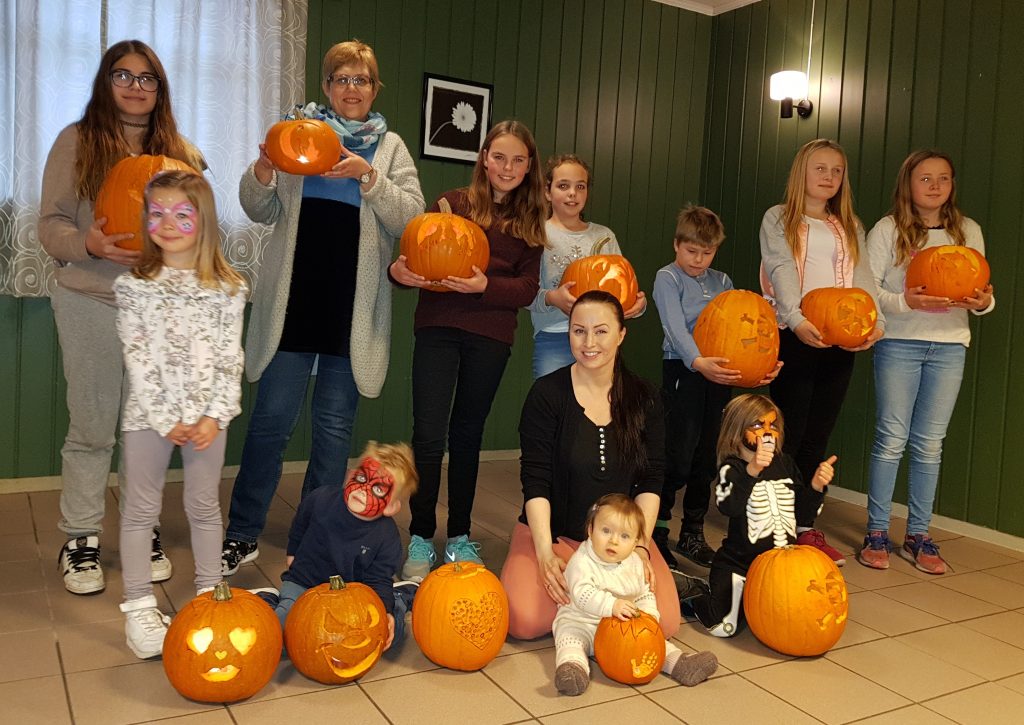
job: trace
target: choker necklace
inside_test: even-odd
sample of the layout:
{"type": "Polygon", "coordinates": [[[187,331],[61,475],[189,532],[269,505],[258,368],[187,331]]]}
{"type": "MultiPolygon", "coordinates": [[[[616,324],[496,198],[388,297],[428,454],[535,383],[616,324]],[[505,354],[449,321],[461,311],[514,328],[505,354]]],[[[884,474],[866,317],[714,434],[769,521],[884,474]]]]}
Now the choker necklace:
{"type": "Polygon", "coordinates": [[[121,125],[122,125],[134,128],[148,128],[149,126],[148,122],[146,123],[137,123],[124,120],[120,120],[121,125]]]}

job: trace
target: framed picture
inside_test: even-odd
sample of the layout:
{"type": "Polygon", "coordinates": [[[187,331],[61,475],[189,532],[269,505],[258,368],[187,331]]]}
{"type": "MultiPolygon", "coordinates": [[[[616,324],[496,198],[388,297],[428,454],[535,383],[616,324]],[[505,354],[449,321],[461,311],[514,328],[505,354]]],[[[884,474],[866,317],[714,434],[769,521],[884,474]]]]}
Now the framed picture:
{"type": "Polygon", "coordinates": [[[477,157],[490,126],[493,85],[484,84],[424,73],[423,112],[421,134],[421,157],[472,164],[476,162],[477,157]]]}

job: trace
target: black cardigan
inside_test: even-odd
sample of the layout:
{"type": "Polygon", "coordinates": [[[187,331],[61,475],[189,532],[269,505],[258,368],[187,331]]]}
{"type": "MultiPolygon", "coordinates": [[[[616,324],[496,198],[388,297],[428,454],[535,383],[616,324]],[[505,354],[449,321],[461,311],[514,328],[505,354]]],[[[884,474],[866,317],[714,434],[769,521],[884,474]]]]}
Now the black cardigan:
{"type": "MultiPolygon", "coordinates": [[[[521,447],[521,479],[524,497],[524,507],[519,520],[526,524],[525,501],[539,497],[549,499],[551,506],[551,539],[567,535],[566,528],[572,446],[579,426],[585,417],[584,409],[575,398],[571,377],[571,366],[567,366],[537,380],[533,385],[523,406],[519,428],[521,447]]],[[[659,396],[654,392],[648,409],[643,433],[648,465],[641,469],[626,464],[627,478],[620,490],[635,498],[640,492],[661,495],[664,479],[664,412],[659,396]]]]}

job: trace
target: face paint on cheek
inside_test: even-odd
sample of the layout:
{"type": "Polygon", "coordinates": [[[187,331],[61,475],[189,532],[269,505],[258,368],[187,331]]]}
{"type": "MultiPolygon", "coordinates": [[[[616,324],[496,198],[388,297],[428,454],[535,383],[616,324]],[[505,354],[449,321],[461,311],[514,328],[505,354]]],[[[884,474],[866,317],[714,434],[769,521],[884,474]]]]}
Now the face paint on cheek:
{"type": "Polygon", "coordinates": [[[759,440],[764,449],[773,452],[776,448],[778,437],[778,430],[776,425],[777,415],[775,411],[769,411],[759,418],[745,430],[743,444],[749,451],[756,451],[759,440]]]}
{"type": "Polygon", "coordinates": [[[169,208],[153,202],[150,203],[147,224],[150,234],[155,233],[164,223],[169,217],[181,234],[191,234],[195,228],[197,212],[191,202],[183,201],[169,208]]]}
{"type": "Polygon", "coordinates": [[[366,457],[352,473],[344,489],[343,493],[346,504],[353,513],[367,517],[374,517],[382,513],[390,502],[393,493],[394,481],[390,474],[374,459],[366,457]]]}

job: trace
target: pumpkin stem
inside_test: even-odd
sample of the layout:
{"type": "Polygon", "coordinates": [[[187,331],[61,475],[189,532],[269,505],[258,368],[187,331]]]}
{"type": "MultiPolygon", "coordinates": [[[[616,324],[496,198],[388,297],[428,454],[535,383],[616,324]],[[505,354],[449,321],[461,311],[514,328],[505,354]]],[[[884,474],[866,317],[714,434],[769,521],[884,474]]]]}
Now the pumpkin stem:
{"type": "Polygon", "coordinates": [[[440,198],[438,204],[439,209],[442,213],[453,214],[451,206],[449,202],[446,198],[440,198]]]}
{"type": "Polygon", "coordinates": [[[340,575],[332,575],[329,579],[329,585],[330,590],[338,590],[345,589],[347,585],[340,575]]]}
{"type": "Polygon", "coordinates": [[[611,241],[611,236],[605,236],[594,244],[591,251],[591,255],[598,255],[602,253],[602,249],[611,241]]]}
{"type": "Polygon", "coordinates": [[[221,581],[215,586],[213,594],[213,600],[218,602],[229,601],[233,598],[232,597],[230,586],[227,581],[221,581]]]}

